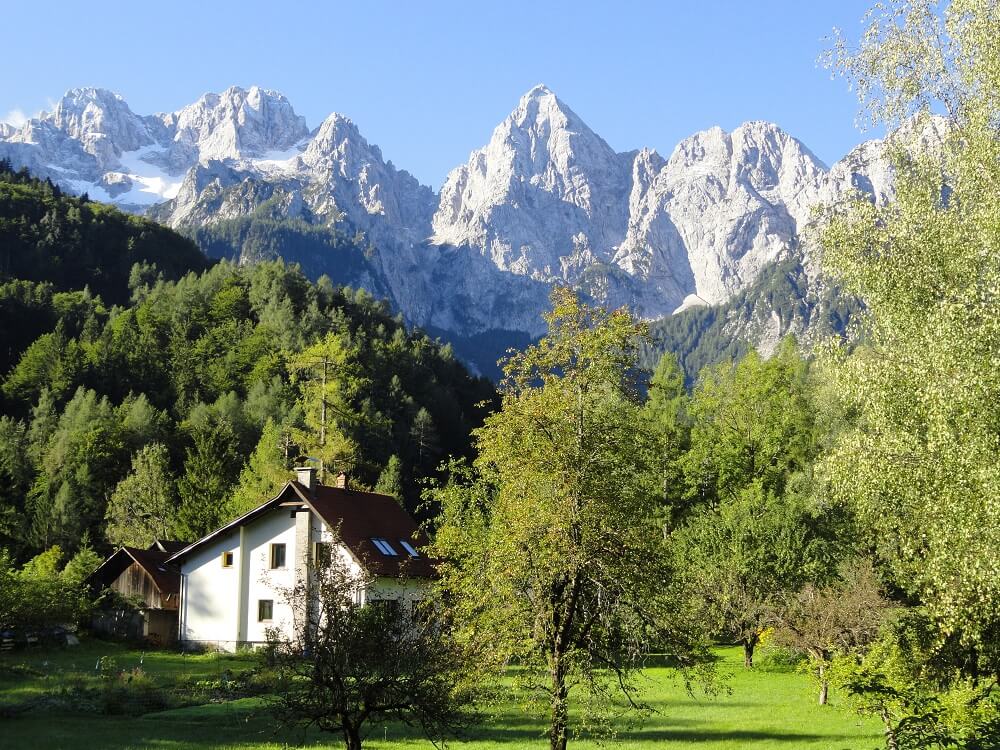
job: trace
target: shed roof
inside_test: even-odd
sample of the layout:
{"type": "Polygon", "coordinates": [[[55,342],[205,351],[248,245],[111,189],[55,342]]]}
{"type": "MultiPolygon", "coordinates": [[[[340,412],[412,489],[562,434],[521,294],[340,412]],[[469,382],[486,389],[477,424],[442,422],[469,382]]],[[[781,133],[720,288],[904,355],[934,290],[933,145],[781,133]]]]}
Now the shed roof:
{"type": "Polygon", "coordinates": [[[178,594],[180,581],[177,569],[166,563],[171,553],[158,548],[162,546],[172,549],[182,548],[188,543],[173,541],[157,542],[148,549],[123,546],[110,556],[89,578],[91,582],[106,586],[119,577],[133,562],[139,565],[150,577],[161,594],[178,594]]]}

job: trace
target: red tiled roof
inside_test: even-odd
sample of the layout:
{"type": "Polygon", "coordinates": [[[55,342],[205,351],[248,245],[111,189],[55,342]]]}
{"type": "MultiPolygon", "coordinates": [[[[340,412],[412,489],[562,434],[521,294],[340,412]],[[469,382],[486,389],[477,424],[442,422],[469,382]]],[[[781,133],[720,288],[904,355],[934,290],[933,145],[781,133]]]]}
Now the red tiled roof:
{"type": "Polygon", "coordinates": [[[307,488],[297,482],[291,482],[298,494],[306,499],[329,527],[339,531],[340,538],[367,570],[374,575],[389,577],[431,577],[435,575],[432,563],[421,554],[418,558],[410,557],[399,542],[405,541],[418,550],[427,544],[427,539],[408,512],[391,496],[323,485],[317,485],[314,496],[310,497],[307,488]],[[379,551],[372,541],[373,538],[384,538],[399,554],[392,558],[379,551]]]}
{"type": "Polygon", "coordinates": [[[196,548],[251,520],[288,499],[290,494],[313,509],[331,529],[339,530],[341,539],[358,561],[371,573],[377,576],[426,578],[435,576],[433,564],[421,554],[418,558],[409,557],[399,541],[406,541],[418,550],[428,542],[411,516],[390,496],[317,484],[314,495],[303,485],[295,481],[289,481],[277,496],[167,558],[171,562],[179,561],[196,548]],[[382,554],[372,542],[372,538],[385,538],[399,554],[393,557],[382,554]]]}

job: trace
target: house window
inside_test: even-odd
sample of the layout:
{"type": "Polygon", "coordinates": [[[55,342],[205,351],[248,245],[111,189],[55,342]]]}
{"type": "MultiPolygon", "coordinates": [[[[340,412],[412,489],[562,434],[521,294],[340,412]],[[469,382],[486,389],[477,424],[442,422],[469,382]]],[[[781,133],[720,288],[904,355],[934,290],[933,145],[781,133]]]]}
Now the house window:
{"type": "Polygon", "coordinates": [[[404,540],[399,540],[400,544],[403,548],[409,555],[411,557],[415,558],[419,557],[419,553],[416,550],[411,544],[404,540]]]}
{"type": "Polygon", "coordinates": [[[396,551],[388,541],[382,538],[373,538],[371,540],[376,547],[383,555],[390,556],[399,556],[396,551]]]}
{"type": "Polygon", "coordinates": [[[402,603],[396,599],[374,599],[369,601],[368,605],[372,607],[384,617],[394,619],[400,617],[402,610],[402,603]]]}
{"type": "Polygon", "coordinates": [[[283,543],[270,544],[270,568],[275,569],[284,568],[286,563],[286,545],[283,543]]]}
{"type": "Polygon", "coordinates": [[[324,567],[329,566],[331,559],[330,544],[326,542],[316,542],[314,545],[313,558],[314,562],[317,567],[324,567]]]}
{"type": "Polygon", "coordinates": [[[258,621],[260,622],[271,621],[273,617],[273,600],[258,600],[258,621]]]}
{"type": "Polygon", "coordinates": [[[224,551],[221,556],[221,563],[223,568],[228,568],[233,566],[234,558],[234,553],[231,551],[224,551]]]}

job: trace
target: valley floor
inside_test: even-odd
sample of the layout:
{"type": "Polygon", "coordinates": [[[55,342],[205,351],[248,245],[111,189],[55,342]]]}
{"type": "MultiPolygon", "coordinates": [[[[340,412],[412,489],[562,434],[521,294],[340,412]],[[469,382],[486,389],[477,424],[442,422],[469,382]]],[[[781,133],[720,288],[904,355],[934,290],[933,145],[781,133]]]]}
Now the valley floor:
{"type": "MultiPolygon", "coordinates": [[[[155,684],[190,685],[193,693],[211,689],[253,664],[247,657],[223,655],[186,656],[168,652],[141,652],[98,641],[89,641],[74,650],[0,654],[0,717],[4,707],[42,696],[54,696],[41,707],[13,718],[0,718],[0,745],[8,750],[61,748],[194,750],[208,748],[251,748],[258,750],[296,746],[338,748],[337,738],[279,730],[262,709],[262,700],[252,698],[156,711],[140,716],[100,715],[61,703],[58,697],[67,686],[93,680],[101,656],[113,659],[117,670],[143,669],[139,679],[155,684]]],[[[795,671],[743,670],[738,649],[722,648],[718,653],[727,688],[719,696],[689,695],[671,668],[647,669],[646,700],[658,711],[640,726],[622,725],[617,735],[603,746],[627,750],[738,750],[870,750],[881,745],[878,728],[873,722],[860,720],[840,704],[834,692],[831,706],[819,707],[809,678],[795,671]]],[[[512,704],[471,730],[469,738],[448,745],[467,750],[492,750],[502,748],[544,748],[543,721],[525,716],[512,704]]],[[[427,750],[433,746],[404,726],[377,726],[366,744],[374,750],[427,750]]],[[[585,738],[570,743],[571,748],[597,748],[598,742],[585,738]]]]}

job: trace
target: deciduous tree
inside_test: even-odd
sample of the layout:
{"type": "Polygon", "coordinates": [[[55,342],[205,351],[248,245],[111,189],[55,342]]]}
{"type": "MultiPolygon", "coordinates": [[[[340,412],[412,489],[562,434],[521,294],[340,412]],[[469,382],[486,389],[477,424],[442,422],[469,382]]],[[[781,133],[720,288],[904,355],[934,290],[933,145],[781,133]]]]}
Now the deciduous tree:
{"type": "Polygon", "coordinates": [[[943,5],[928,0],[896,0],[875,6],[858,47],[838,39],[830,60],[859,90],[866,113],[891,128],[905,123],[891,148],[895,177],[895,200],[881,206],[859,199],[832,211],[822,237],[827,266],[868,306],[866,346],[830,368],[849,408],[857,415],[855,427],[843,436],[825,467],[831,486],[853,508],[896,584],[938,623],[942,639],[958,636],[969,650],[959,667],[1000,676],[1000,553],[1000,443],[997,438],[1000,415],[1000,315],[1000,215],[996,196],[1000,194],[1000,50],[997,46],[1000,6],[993,0],[957,0],[943,5]],[[945,113],[944,125],[931,121],[932,110],[945,113]]]}
{"type": "Polygon", "coordinates": [[[776,641],[808,656],[820,687],[819,705],[827,704],[829,682],[828,671],[836,655],[859,651],[876,639],[889,605],[882,592],[882,584],[869,560],[854,560],[843,565],[840,579],[823,586],[809,584],[788,598],[776,612],[776,641]]]}
{"type": "Polygon", "coordinates": [[[479,644],[487,678],[512,659],[518,663],[523,684],[545,698],[550,748],[564,750],[570,733],[569,696],[574,686],[588,694],[586,722],[608,707],[616,690],[633,708],[641,706],[632,677],[642,655],[654,648],[666,650],[690,666],[699,648],[675,594],[675,576],[662,534],[654,519],[662,508],[661,498],[650,493],[649,451],[636,444],[645,439],[634,382],[636,348],[644,329],[623,310],[612,312],[586,306],[570,290],[554,290],[546,338],[506,362],[501,407],[476,434],[477,457],[469,470],[454,470],[449,484],[430,494],[442,506],[432,553],[444,559],[441,569],[441,605],[465,642],[479,644]]]}
{"type": "Polygon", "coordinates": [[[464,655],[445,627],[430,617],[414,617],[404,602],[389,600],[359,603],[364,590],[371,596],[372,579],[338,555],[316,561],[311,578],[290,590],[287,597],[294,613],[294,637],[290,642],[273,633],[266,656],[277,671],[279,679],[275,709],[285,723],[310,726],[341,735],[347,750],[359,750],[368,731],[386,721],[399,721],[418,728],[434,742],[460,731],[468,716],[473,693],[465,677],[464,655]]]}

